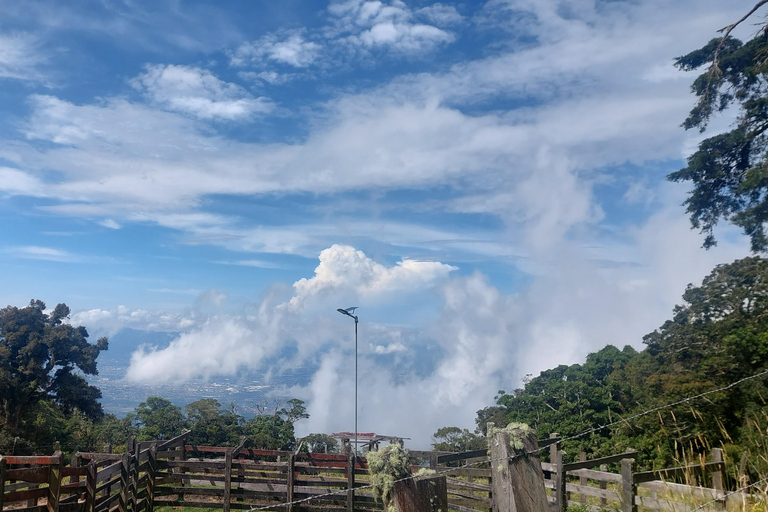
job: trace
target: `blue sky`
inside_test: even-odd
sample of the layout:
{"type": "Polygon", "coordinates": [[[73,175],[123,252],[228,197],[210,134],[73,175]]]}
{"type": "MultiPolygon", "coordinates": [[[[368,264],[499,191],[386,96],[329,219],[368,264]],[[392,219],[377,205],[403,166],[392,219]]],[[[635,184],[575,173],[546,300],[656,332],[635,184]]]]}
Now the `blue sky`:
{"type": "MultiPolygon", "coordinates": [[[[490,403],[497,389],[515,389],[523,375],[580,359],[608,343],[640,347],[642,335],[663,324],[688,283],[699,281],[714,265],[747,255],[747,241],[727,226],[720,230],[720,246],[704,252],[681,207],[688,187],[666,182],[665,174],[680,168],[702,135],[679,128],[694,100],[688,89],[694,76],[674,70],[672,59],[702,45],[753,6],[750,1],[493,0],[461,3],[420,1],[164,1],[105,0],[88,2],[0,1],[0,266],[2,303],[22,306],[33,298],[70,305],[73,319],[97,334],[113,334],[124,328],[182,333],[168,347],[137,350],[125,377],[129,382],[188,381],[253,371],[269,377],[303,367],[312,368],[308,381],[279,391],[308,401],[311,418],[306,431],[350,430],[351,404],[336,399],[351,388],[352,327],[335,308],[360,305],[362,386],[367,398],[361,410],[361,429],[410,436],[423,445],[440,425],[473,426],[474,411],[490,403]],[[286,345],[297,349],[274,364],[286,345]]],[[[728,112],[712,124],[713,132],[727,127],[733,118],[728,112]]]]}

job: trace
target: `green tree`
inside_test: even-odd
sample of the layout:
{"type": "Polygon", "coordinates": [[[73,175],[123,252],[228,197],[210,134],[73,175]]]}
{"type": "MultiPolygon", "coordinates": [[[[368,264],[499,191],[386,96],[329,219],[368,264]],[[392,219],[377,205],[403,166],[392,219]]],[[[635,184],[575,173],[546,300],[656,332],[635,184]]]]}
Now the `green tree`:
{"type": "Polygon", "coordinates": [[[243,427],[244,433],[247,437],[248,446],[259,449],[290,450],[295,449],[295,437],[293,423],[276,415],[258,415],[248,420],[243,427]]]}
{"type": "Polygon", "coordinates": [[[222,409],[221,405],[217,400],[210,398],[205,398],[189,404],[185,407],[186,420],[190,430],[189,442],[196,445],[225,446],[237,444],[242,433],[241,425],[243,418],[235,413],[234,404],[230,404],[229,409],[222,409]]]}
{"type": "Polygon", "coordinates": [[[768,3],[762,0],[739,21],[721,30],[724,36],[712,40],[703,47],[676,59],[677,68],[687,71],[704,68],[704,72],[696,78],[691,87],[699,100],[683,124],[686,129],[696,128],[703,132],[714,114],[733,106],[739,109],[738,120],[730,131],[712,136],[701,142],[696,152],[688,158],[687,167],[669,175],[670,181],[692,181],[693,188],[685,202],[693,227],[707,234],[704,247],[716,245],[713,229],[721,219],[741,227],[750,238],[752,251],[759,252],[768,250],[768,234],[765,229],[768,218],[768,162],[765,157],[768,146],[768,74],[768,26],[763,21],[756,35],[746,43],[730,37],[731,31],[768,3]]]}
{"type": "Polygon", "coordinates": [[[467,429],[461,429],[457,427],[441,427],[433,435],[433,450],[438,451],[461,452],[488,448],[485,437],[471,432],[467,429]]]}
{"type": "Polygon", "coordinates": [[[297,398],[293,398],[287,401],[287,408],[285,407],[277,411],[277,415],[281,416],[284,419],[292,424],[296,423],[299,420],[309,418],[309,416],[306,411],[305,402],[297,398]]]}
{"type": "Polygon", "coordinates": [[[69,315],[70,309],[64,304],[57,305],[51,313],[45,313],[45,303],[34,299],[26,308],[20,308],[9,306],[0,310],[0,398],[2,405],[0,412],[4,426],[12,433],[19,433],[27,414],[43,401],[50,400],[67,415],[76,409],[91,419],[99,419],[104,413],[98,401],[102,393],[95,387],[87,383],[83,375],[94,375],[98,373],[96,360],[100,352],[108,348],[107,338],[100,338],[95,345],[88,343],[88,331],[82,326],[76,327],[63,322],[69,315]]]}
{"type": "Polygon", "coordinates": [[[160,397],[148,397],[146,401],[139,404],[136,410],[136,419],[140,427],[138,436],[140,440],[160,440],[172,438],[180,434],[184,427],[183,416],[180,408],[172,403],[168,400],[160,397]]]}
{"type": "Polygon", "coordinates": [[[326,434],[316,433],[312,433],[303,438],[303,440],[308,448],[309,452],[316,453],[338,453],[338,441],[326,434]]]}

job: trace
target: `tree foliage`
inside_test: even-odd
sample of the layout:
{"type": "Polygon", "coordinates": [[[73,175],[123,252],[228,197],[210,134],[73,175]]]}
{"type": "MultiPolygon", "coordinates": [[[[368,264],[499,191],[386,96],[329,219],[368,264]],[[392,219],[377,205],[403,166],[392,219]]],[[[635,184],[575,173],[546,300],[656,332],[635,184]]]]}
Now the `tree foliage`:
{"type": "Polygon", "coordinates": [[[46,305],[41,301],[33,299],[27,307],[21,308],[9,306],[0,310],[0,399],[2,403],[0,414],[3,426],[9,433],[17,435],[32,428],[36,414],[42,414],[43,407],[42,402],[50,402],[66,417],[78,411],[92,420],[100,419],[104,412],[98,401],[102,393],[95,387],[88,384],[83,375],[94,375],[98,374],[96,360],[100,352],[108,348],[107,338],[100,338],[95,345],[88,343],[88,331],[83,327],[76,327],[63,322],[69,315],[69,308],[64,304],[59,304],[49,313],[45,313],[46,305]]]}
{"type": "MultiPolygon", "coordinates": [[[[688,285],[682,303],[674,308],[672,318],[642,339],[646,348],[640,352],[628,346],[621,350],[610,345],[588,356],[583,364],[563,365],[542,372],[511,393],[499,393],[495,404],[477,412],[478,435],[489,419],[500,426],[510,422],[524,422],[536,428],[540,438],[555,432],[566,438],[595,428],[589,435],[565,442],[564,450],[574,459],[582,449],[592,457],[607,456],[631,448],[641,451],[643,466],[667,467],[679,463],[683,455],[704,454],[712,447],[724,447],[732,459],[737,460],[745,453],[759,453],[764,459],[768,454],[760,433],[768,422],[768,378],[754,379],[737,386],[727,387],[732,383],[768,368],[768,259],[751,257],[716,267],[699,286],[688,285]],[[663,408],[652,414],[634,417],[640,413],[721,387],[726,388],[703,399],[663,408]]],[[[436,433],[447,439],[463,434],[458,428],[450,427],[436,433]]]]}
{"type": "Polygon", "coordinates": [[[462,452],[487,448],[487,444],[484,436],[471,432],[467,429],[463,429],[456,427],[442,427],[433,434],[433,440],[432,447],[436,451],[462,452]]]}
{"type": "Polygon", "coordinates": [[[696,152],[688,158],[687,167],[669,175],[670,181],[692,181],[693,189],[685,202],[693,227],[706,233],[705,248],[717,244],[712,231],[721,219],[741,227],[750,238],[753,252],[768,251],[768,233],[765,226],[768,221],[768,163],[766,159],[768,147],[768,83],[766,79],[768,71],[768,27],[764,23],[752,39],[744,43],[730,36],[731,31],[766,3],[762,0],[741,20],[723,29],[723,37],[714,39],[703,47],[676,59],[677,68],[687,71],[705,69],[692,83],[692,90],[699,99],[683,124],[684,128],[705,131],[712,116],[731,107],[739,109],[737,121],[730,131],[712,136],[701,142],[696,152]]]}

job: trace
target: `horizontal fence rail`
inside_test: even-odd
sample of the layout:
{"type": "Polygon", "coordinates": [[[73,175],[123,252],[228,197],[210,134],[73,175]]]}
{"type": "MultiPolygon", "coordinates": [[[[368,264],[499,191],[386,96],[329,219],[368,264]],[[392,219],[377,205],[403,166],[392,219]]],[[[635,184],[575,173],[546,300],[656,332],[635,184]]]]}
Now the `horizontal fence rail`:
{"type": "MultiPolygon", "coordinates": [[[[189,445],[186,433],[170,440],[130,443],[127,453],[76,452],[67,466],[59,451],[50,456],[0,456],[0,511],[42,512],[150,512],[160,506],[221,509],[225,511],[260,509],[284,512],[371,512],[383,510],[382,504],[373,497],[366,458],[347,455],[247,449],[241,444],[235,447],[217,447],[189,445]]],[[[570,505],[581,505],[594,510],[607,509],[635,512],[641,507],[658,511],[686,511],[710,501],[709,510],[724,509],[726,499],[722,476],[724,466],[720,450],[712,450],[711,462],[652,471],[636,471],[637,452],[629,452],[601,458],[565,463],[559,437],[539,441],[541,447],[548,446],[551,462],[541,462],[548,498],[554,510],[563,511],[570,505]],[[675,482],[694,483],[703,477],[713,483],[711,488],[675,482]]],[[[495,510],[490,463],[486,449],[459,453],[410,451],[413,474],[424,468],[432,469],[445,479],[444,488],[448,498],[447,509],[459,512],[491,512],[495,510]]],[[[742,494],[733,494],[728,499],[743,500],[742,494]]]]}

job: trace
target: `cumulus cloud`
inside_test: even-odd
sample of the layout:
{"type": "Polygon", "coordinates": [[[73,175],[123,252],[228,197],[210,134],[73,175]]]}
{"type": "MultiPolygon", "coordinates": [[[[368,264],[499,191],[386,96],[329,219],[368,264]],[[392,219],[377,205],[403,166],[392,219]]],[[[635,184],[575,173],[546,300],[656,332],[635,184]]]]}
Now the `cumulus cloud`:
{"type": "MultiPolygon", "coordinates": [[[[277,300],[277,295],[270,297],[260,304],[256,311],[240,317],[216,313],[226,297],[214,291],[205,292],[196,301],[194,310],[205,315],[204,324],[200,316],[167,318],[179,325],[181,321],[196,322],[195,328],[189,329],[162,351],[146,348],[133,355],[128,375],[129,380],[140,382],[183,380],[198,376],[230,375],[242,368],[258,368],[265,358],[276,355],[287,340],[286,335],[299,344],[299,353],[303,355],[314,353],[319,347],[323,335],[330,337],[335,327],[317,327],[313,312],[307,318],[306,309],[296,312],[297,307],[310,302],[317,308],[327,309],[327,298],[329,293],[366,300],[390,301],[404,292],[413,294],[435,285],[456,268],[437,262],[401,261],[391,267],[375,262],[353,247],[335,245],[320,253],[320,262],[312,278],[298,280],[293,286],[295,295],[287,302],[277,300]],[[169,366],[169,361],[185,362],[169,366]]],[[[372,352],[380,354],[402,352],[407,350],[398,333],[395,341],[389,330],[383,330],[375,336],[389,342],[373,344],[372,352]]],[[[116,313],[125,318],[129,311],[84,312],[78,321],[111,321],[116,313]]]]}
{"type": "MultiPolygon", "coordinates": [[[[314,62],[318,57],[321,48],[320,44],[305,40],[301,32],[294,31],[283,37],[273,34],[269,34],[256,41],[244,43],[235,50],[230,57],[230,63],[234,66],[243,66],[251,64],[261,64],[267,61],[296,68],[305,68],[314,62]]],[[[267,81],[272,75],[260,76],[267,81]]]]}
{"type": "Polygon", "coordinates": [[[253,338],[256,333],[241,322],[225,319],[210,319],[194,331],[184,334],[172,341],[168,347],[161,350],[143,347],[132,354],[126,377],[130,381],[150,383],[154,382],[158,383],[186,381],[194,377],[208,378],[217,375],[231,375],[244,366],[257,365],[263,356],[268,353],[270,347],[253,338]]]}
{"type": "Polygon", "coordinates": [[[144,73],[131,80],[131,85],[142,92],[155,104],[163,108],[208,120],[233,120],[249,118],[255,114],[269,112],[272,108],[272,104],[264,98],[255,98],[240,86],[220,80],[209,71],[189,66],[173,65],[147,65],[144,73]]]}
{"type": "Polygon", "coordinates": [[[403,290],[416,290],[434,283],[438,280],[446,277],[449,273],[457,268],[443,263],[408,260],[400,261],[393,267],[387,267],[370,259],[362,252],[350,246],[334,245],[319,254],[320,263],[315,270],[315,274],[311,279],[303,278],[293,284],[296,294],[290,301],[291,307],[296,307],[309,297],[314,297],[340,289],[352,289],[356,298],[363,299],[403,290]]]}
{"type": "MultiPolygon", "coordinates": [[[[415,22],[413,13],[406,4],[398,0],[392,0],[388,2],[355,0],[333,3],[327,10],[337,18],[335,25],[337,31],[344,36],[344,41],[352,45],[367,48],[384,48],[399,52],[412,53],[431,50],[440,45],[452,42],[456,38],[452,33],[432,25],[415,22]]],[[[439,4],[420,10],[425,19],[436,20],[442,24],[458,14],[439,4]]]]}

